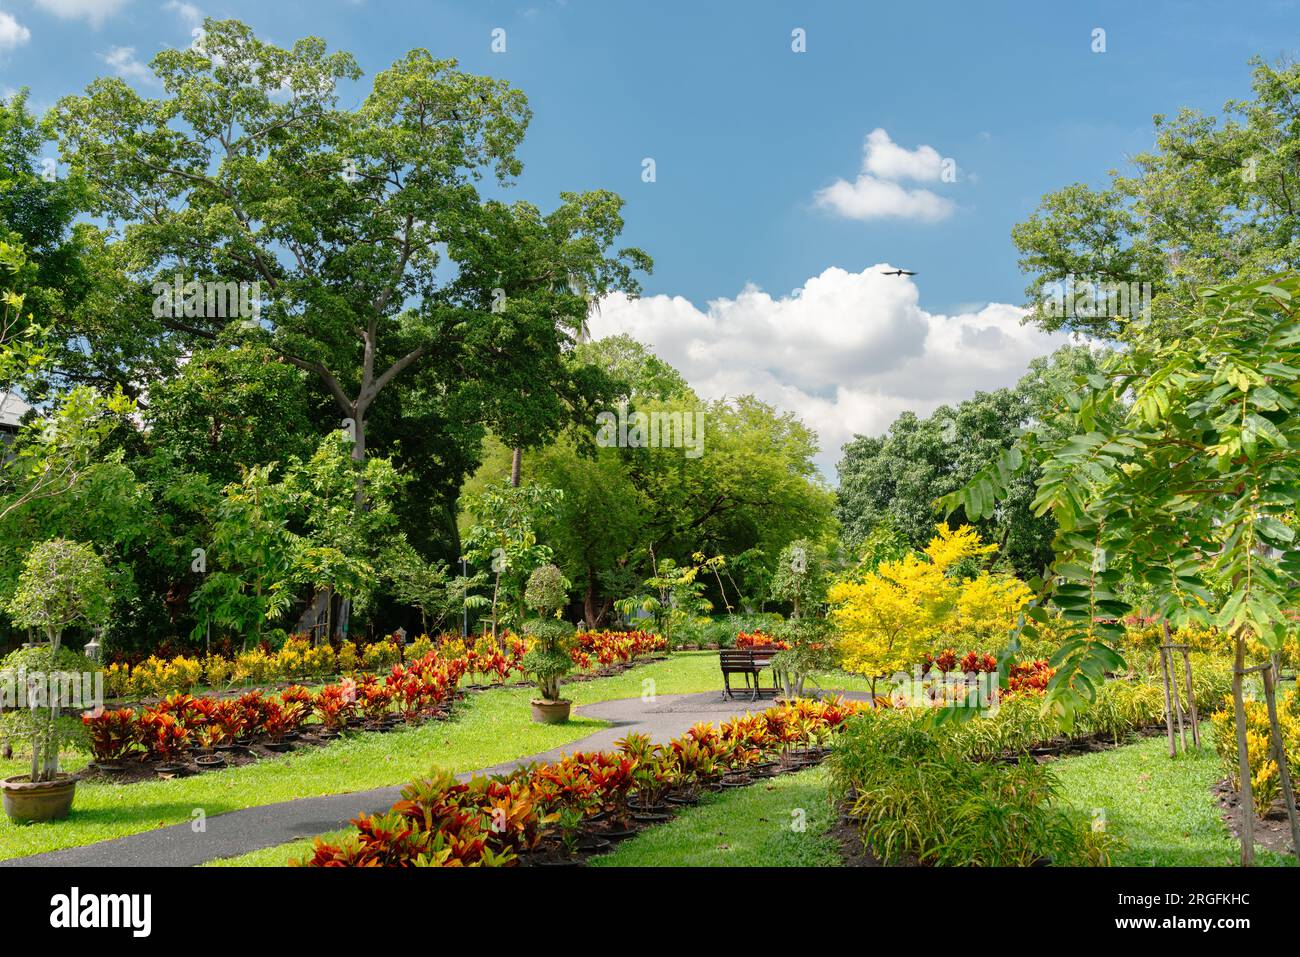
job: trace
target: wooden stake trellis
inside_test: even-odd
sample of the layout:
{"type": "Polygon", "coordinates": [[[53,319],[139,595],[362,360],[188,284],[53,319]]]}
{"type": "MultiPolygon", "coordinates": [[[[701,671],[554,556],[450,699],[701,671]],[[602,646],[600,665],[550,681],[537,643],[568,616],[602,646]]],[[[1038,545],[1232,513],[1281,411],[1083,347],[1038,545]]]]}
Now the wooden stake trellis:
{"type": "Polygon", "coordinates": [[[1184,717],[1186,713],[1191,726],[1193,748],[1200,748],[1199,723],[1192,681],[1192,673],[1188,645],[1172,642],[1168,622],[1163,622],[1164,643],[1159,646],[1161,659],[1162,681],[1165,699],[1165,716],[1170,756],[1176,756],[1180,744],[1183,751],[1187,750],[1187,737],[1184,717]],[[1177,669],[1175,656],[1181,652],[1183,669],[1177,669]],[[1178,728],[1177,741],[1174,732],[1175,720],[1178,728]],[[1187,703],[1186,712],[1183,705],[1184,697],[1187,703]],[[1179,683],[1184,685],[1180,692],[1179,683]]]}

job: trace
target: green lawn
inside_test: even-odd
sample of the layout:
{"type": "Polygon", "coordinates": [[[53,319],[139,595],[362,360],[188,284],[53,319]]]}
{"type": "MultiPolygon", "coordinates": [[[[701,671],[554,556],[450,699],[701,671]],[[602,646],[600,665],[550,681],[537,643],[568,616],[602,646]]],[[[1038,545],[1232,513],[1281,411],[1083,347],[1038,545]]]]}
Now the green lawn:
{"type": "Polygon", "coordinates": [[[692,867],[813,867],[840,866],[841,860],[837,842],[826,832],[833,821],[827,793],[827,772],[820,767],[790,775],[785,775],[741,789],[705,795],[698,806],[687,809],[670,822],[645,831],[590,862],[593,867],[617,867],[687,866],[692,867]]]}
{"type": "MultiPolygon", "coordinates": [[[[347,792],[403,783],[439,764],[458,773],[481,768],[564,745],[605,726],[601,721],[579,718],[559,727],[535,724],[528,719],[529,688],[474,693],[458,707],[454,719],[387,734],[361,733],[325,747],[306,749],[284,758],[182,779],[125,785],[86,783],[79,786],[73,810],[67,821],[19,826],[0,818],[0,859],[79,845],[191,820],[195,808],[209,815],[297,798],[347,792]]],[[[668,660],[639,667],[617,676],[565,687],[577,705],[642,695],[651,680],[654,692],[662,695],[708,691],[719,688],[716,652],[680,653],[668,660]]],[[[24,773],[24,761],[0,762],[0,774],[24,773]]],[[[833,683],[856,687],[857,679],[837,678],[833,683]]]]}
{"type": "MultiPolygon", "coordinates": [[[[1203,724],[1202,748],[1169,759],[1165,737],[1153,737],[1121,748],[1064,759],[1054,765],[1068,801],[1091,816],[1097,808],[1104,811],[1108,829],[1123,839],[1127,846],[1116,854],[1113,864],[1135,866],[1232,866],[1239,860],[1239,846],[1227,829],[1210,789],[1223,775],[1220,762],[1210,745],[1210,724],[1203,724]]],[[[1259,850],[1256,861],[1262,865],[1282,865],[1294,859],[1259,850]]]]}
{"type": "MultiPolygon", "coordinates": [[[[287,867],[295,860],[301,860],[311,855],[315,838],[301,840],[265,848],[239,856],[211,861],[201,866],[210,867],[287,867]]],[[[353,831],[349,828],[320,835],[320,837],[330,843],[337,843],[353,831]]]]}

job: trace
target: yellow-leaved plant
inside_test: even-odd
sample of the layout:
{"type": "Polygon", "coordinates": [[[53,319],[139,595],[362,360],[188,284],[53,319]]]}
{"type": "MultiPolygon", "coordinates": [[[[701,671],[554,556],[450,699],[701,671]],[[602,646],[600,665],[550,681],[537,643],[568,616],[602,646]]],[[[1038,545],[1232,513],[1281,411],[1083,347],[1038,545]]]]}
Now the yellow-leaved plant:
{"type": "Polygon", "coordinates": [[[985,646],[1006,634],[1031,596],[1028,587],[1016,579],[983,571],[967,580],[950,573],[964,559],[989,557],[997,551],[997,544],[983,544],[976,529],[966,525],[954,530],[939,524],[936,535],[921,554],[911,553],[898,560],[886,561],[859,578],[842,580],[832,585],[828,593],[831,620],[838,633],[844,669],[867,676],[874,696],[878,678],[912,668],[940,637],[948,641],[958,634],[972,647],[985,646]]]}

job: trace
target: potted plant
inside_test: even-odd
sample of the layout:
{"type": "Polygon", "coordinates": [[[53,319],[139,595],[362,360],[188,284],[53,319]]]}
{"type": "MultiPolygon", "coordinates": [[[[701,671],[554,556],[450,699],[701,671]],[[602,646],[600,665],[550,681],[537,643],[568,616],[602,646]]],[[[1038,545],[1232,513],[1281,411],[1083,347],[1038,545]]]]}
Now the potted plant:
{"type": "Polygon", "coordinates": [[[150,709],[144,713],[139,722],[141,740],[156,763],[155,770],[159,777],[166,779],[180,775],[186,771],[182,756],[191,741],[188,729],[169,711],[150,709]]]}
{"type": "Polygon", "coordinates": [[[56,538],[35,546],[27,558],[8,609],[14,625],[39,629],[47,636],[43,651],[44,673],[33,682],[33,673],[28,671],[29,707],[12,712],[5,724],[11,738],[22,731],[32,747],[30,774],[7,777],[0,782],[5,812],[14,823],[62,819],[68,815],[75,796],[76,777],[59,771],[60,749],[84,742],[85,734],[81,721],[60,715],[61,698],[69,683],[61,680],[51,683],[58,665],[63,630],[76,624],[97,625],[107,621],[109,604],[108,574],[101,559],[89,545],[56,538]]]}
{"type": "Polygon", "coordinates": [[[530,575],[525,592],[525,603],[538,615],[524,623],[524,631],[534,639],[534,646],[523,658],[523,669],[535,678],[540,696],[531,702],[533,720],[542,723],[562,723],[569,719],[572,701],[560,697],[560,679],[574,667],[570,651],[574,631],[573,626],[558,617],[566,599],[568,584],[557,567],[549,564],[536,568],[530,575]]]}
{"type": "Polygon", "coordinates": [[[128,708],[113,710],[100,710],[83,714],[82,721],[88,731],[91,752],[94,759],[91,767],[106,774],[119,774],[126,770],[123,761],[136,745],[139,737],[133,709],[128,708]]]}

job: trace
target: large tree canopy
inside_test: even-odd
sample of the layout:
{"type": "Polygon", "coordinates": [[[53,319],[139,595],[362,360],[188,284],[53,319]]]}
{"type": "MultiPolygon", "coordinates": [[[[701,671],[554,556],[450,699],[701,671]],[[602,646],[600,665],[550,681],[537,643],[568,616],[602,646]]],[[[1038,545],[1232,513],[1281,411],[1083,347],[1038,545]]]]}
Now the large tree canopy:
{"type": "Polygon", "coordinates": [[[566,374],[558,358],[567,328],[576,328],[586,316],[587,298],[618,287],[636,292],[629,271],[650,261],[636,249],[606,257],[622,225],[619,199],[607,193],[564,194],[560,208],[544,217],[533,206],[482,201],[475,184],[489,173],[504,185],[521,171],[516,152],[531,117],[523,94],[502,80],[462,73],[455,63],[415,49],[377,77],[358,109],[340,109],[337,88],[362,76],[351,54],[327,52],[322,40],[308,37],[286,50],[261,41],[240,22],[208,20],[201,45],[162,52],[151,63],[166,95],[144,99],[119,78],[96,79],[83,95],[63,99],[51,118],[67,163],[93,190],[92,209],[107,218],[130,273],[144,285],[181,279],[249,285],[257,315],[194,308],[163,316],[168,329],[198,342],[239,335],[264,340],[284,360],[309,372],[351,425],[354,460],[365,460],[370,410],[391,383],[421,365],[437,365],[444,381],[478,386],[471,422],[488,422],[521,441],[536,442],[559,425],[558,415],[590,382],[566,374]],[[520,399],[507,399],[522,382],[529,387],[520,399]]]}
{"type": "Polygon", "coordinates": [[[1100,189],[1077,183],[1047,195],[1033,215],[1012,230],[1022,269],[1033,278],[1026,291],[1035,320],[1048,329],[1073,328],[1105,339],[1132,338],[1129,321],[1113,314],[1088,315],[1087,303],[1072,316],[1050,308],[1043,300],[1044,285],[1065,280],[1152,284],[1151,320],[1168,333],[1178,334],[1177,321],[1193,308],[1199,287],[1234,279],[1262,279],[1300,266],[1300,179],[1296,175],[1300,147],[1300,64],[1271,65],[1255,60],[1252,100],[1227,102],[1222,120],[1183,108],[1172,118],[1155,116],[1155,149],[1132,157],[1133,173],[1112,172],[1110,185],[1100,189]]]}
{"type": "MultiPolygon", "coordinates": [[[[1065,346],[1050,357],[1036,359],[1015,388],[980,393],[954,408],[943,406],[924,419],[908,411],[898,418],[883,437],[859,436],[845,445],[835,510],[848,544],[858,547],[877,529],[893,529],[909,547],[920,549],[931,539],[939,516],[936,499],[963,487],[1003,451],[1013,446],[1024,426],[1054,420],[1053,407],[1077,377],[1096,371],[1097,356],[1087,346],[1065,346]]],[[[994,513],[975,522],[982,536],[999,545],[999,560],[1024,578],[1039,574],[1051,560],[1054,525],[1049,516],[1035,516],[1031,510],[1036,476],[1031,470],[1012,483],[994,513]]],[[[959,512],[953,516],[954,527],[970,518],[959,512]]]]}

